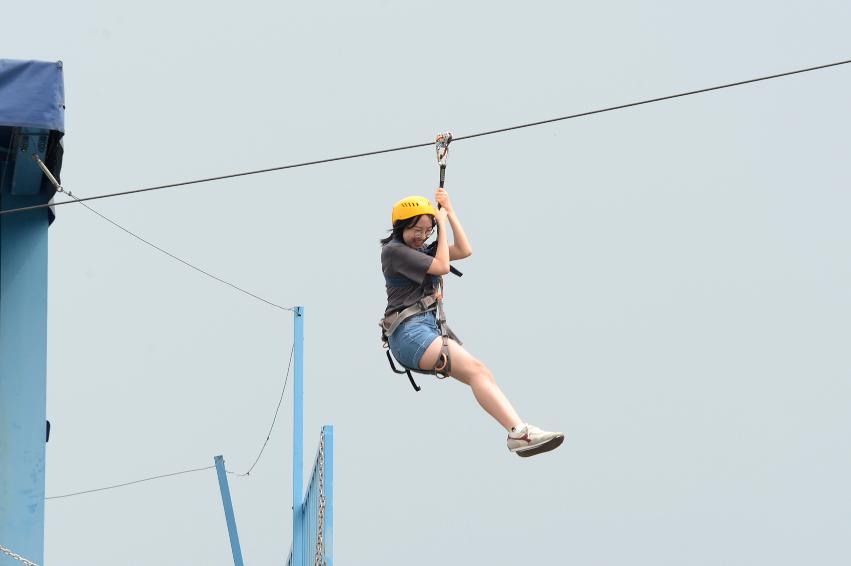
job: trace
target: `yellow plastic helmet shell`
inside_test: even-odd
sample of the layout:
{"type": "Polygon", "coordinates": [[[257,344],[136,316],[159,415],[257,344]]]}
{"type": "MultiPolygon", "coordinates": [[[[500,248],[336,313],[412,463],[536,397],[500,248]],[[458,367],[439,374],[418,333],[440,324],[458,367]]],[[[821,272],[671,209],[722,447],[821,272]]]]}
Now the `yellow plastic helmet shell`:
{"type": "Polygon", "coordinates": [[[399,201],[393,206],[392,213],[392,225],[398,221],[407,219],[424,214],[428,214],[434,216],[438,213],[430,201],[424,197],[416,195],[412,195],[404,198],[399,201]]]}

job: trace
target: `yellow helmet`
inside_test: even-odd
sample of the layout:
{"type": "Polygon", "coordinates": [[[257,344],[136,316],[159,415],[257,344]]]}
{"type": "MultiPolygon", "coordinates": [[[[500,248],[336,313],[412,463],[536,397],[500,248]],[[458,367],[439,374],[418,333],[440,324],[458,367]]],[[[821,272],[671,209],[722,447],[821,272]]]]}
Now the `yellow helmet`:
{"type": "Polygon", "coordinates": [[[413,195],[403,198],[395,204],[392,210],[392,222],[394,225],[397,221],[408,219],[419,215],[426,214],[436,216],[436,210],[430,201],[425,197],[413,195]]]}

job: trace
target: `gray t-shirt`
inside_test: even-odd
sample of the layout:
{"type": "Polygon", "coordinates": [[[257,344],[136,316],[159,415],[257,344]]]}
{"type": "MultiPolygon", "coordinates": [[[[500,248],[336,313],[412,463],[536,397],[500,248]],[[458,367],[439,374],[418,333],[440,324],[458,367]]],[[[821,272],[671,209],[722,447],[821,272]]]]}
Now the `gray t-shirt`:
{"type": "Polygon", "coordinates": [[[385,311],[385,316],[403,309],[415,303],[421,298],[434,293],[437,286],[438,276],[430,276],[427,272],[433,261],[433,257],[429,255],[422,249],[418,250],[407,246],[403,241],[393,240],[382,247],[381,256],[382,269],[385,277],[387,297],[387,307],[385,311]]]}

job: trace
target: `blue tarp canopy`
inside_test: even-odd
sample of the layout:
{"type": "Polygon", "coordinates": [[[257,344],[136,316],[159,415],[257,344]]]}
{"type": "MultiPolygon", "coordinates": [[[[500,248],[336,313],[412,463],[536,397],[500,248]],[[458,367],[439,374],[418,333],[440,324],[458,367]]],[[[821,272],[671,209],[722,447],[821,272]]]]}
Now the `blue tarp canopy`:
{"type": "MultiPolygon", "coordinates": [[[[54,197],[55,189],[39,168],[33,156],[42,160],[55,177],[59,179],[63,153],[61,140],[64,134],[64,87],[62,62],[25,61],[0,59],[0,210],[47,203],[54,197]]],[[[53,212],[49,209],[49,217],[53,220],[53,212]]]]}
{"type": "Polygon", "coordinates": [[[0,59],[0,126],[27,127],[64,132],[64,86],[61,62],[27,61],[0,59]]]}

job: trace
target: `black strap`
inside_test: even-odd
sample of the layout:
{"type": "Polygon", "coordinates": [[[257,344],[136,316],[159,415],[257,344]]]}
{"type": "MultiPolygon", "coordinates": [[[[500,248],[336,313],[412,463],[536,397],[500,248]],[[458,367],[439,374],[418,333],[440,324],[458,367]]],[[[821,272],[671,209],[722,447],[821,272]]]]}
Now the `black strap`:
{"type": "MultiPolygon", "coordinates": [[[[433,257],[437,254],[436,253],[437,241],[436,240],[430,244],[425,249],[425,253],[433,257]]],[[[450,265],[450,272],[459,277],[463,276],[463,273],[458,270],[454,266],[450,265]]]]}
{"type": "Polygon", "coordinates": [[[387,357],[392,370],[393,371],[398,374],[407,374],[410,382],[416,392],[419,392],[421,389],[414,380],[412,376],[411,372],[406,366],[404,372],[397,369],[394,363],[391,355],[389,349],[386,352],[387,357]]]}

